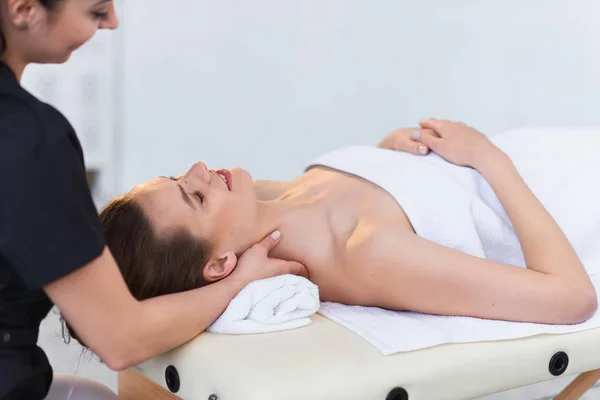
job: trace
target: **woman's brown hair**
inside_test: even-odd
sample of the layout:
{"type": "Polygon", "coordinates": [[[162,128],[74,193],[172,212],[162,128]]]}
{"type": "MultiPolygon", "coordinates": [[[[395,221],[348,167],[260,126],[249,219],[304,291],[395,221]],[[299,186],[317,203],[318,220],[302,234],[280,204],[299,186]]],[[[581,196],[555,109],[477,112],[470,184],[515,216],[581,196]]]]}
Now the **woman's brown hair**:
{"type": "MultiPolygon", "coordinates": [[[[193,236],[183,229],[173,229],[165,232],[157,233],[145,212],[132,196],[126,195],[114,198],[99,214],[107,245],[116,261],[128,287],[135,298],[139,300],[195,289],[207,285],[203,277],[203,269],[209,260],[212,248],[207,240],[193,236]]],[[[68,324],[70,335],[85,346],[68,324]]]]}

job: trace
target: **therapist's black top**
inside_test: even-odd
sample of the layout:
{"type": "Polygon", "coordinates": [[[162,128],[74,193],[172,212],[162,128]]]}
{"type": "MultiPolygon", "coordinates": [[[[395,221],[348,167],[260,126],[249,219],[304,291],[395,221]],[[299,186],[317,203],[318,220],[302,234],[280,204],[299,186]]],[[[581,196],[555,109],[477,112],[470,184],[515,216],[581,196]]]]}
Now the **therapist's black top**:
{"type": "Polygon", "coordinates": [[[54,108],[38,100],[22,88],[12,71],[0,61],[0,399],[43,399],[46,395],[52,379],[52,370],[44,352],[36,345],[40,324],[53,306],[42,287],[68,274],[98,257],[104,248],[104,238],[87,183],[81,145],[72,127],[63,115],[54,108]]]}

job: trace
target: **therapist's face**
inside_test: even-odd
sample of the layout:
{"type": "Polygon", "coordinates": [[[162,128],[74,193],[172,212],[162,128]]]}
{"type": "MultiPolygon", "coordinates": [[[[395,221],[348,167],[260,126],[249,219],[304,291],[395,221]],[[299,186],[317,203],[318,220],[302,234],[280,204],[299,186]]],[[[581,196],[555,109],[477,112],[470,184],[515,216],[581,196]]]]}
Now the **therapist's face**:
{"type": "Polygon", "coordinates": [[[213,256],[217,257],[226,252],[240,254],[252,245],[251,241],[258,221],[258,204],[252,178],[247,171],[237,168],[220,172],[209,170],[204,163],[199,162],[194,164],[186,174],[173,178],[157,178],[142,185],[133,190],[132,194],[150,218],[158,233],[165,232],[170,228],[184,228],[192,234],[209,240],[214,249],[213,256]]]}
{"type": "Polygon", "coordinates": [[[115,29],[118,25],[118,21],[114,6],[113,0],[46,0],[43,5],[37,0],[14,0],[9,3],[9,15],[11,20],[9,26],[18,27],[22,24],[27,27],[23,29],[13,28],[10,35],[13,46],[19,53],[19,58],[36,63],[61,63],[67,61],[75,50],[91,39],[98,30],[107,29],[115,29]]]}

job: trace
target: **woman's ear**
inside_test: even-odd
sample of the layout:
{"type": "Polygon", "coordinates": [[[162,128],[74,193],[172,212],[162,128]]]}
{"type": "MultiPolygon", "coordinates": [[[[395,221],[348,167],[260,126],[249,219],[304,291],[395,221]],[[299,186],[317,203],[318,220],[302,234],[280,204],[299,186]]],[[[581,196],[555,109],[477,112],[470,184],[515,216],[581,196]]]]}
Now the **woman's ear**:
{"type": "Polygon", "coordinates": [[[215,259],[211,259],[205,267],[203,271],[203,277],[206,282],[212,283],[222,279],[228,276],[235,268],[237,264],[237,257],[234,252],[228,252],[221,255],[215,259]]]}

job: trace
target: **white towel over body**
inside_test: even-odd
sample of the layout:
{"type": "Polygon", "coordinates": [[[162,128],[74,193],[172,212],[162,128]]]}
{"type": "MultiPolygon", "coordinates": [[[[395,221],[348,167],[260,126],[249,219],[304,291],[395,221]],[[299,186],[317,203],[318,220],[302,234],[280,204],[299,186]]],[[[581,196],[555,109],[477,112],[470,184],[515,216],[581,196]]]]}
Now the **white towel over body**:
{"type": "MultiPolygon", "coordinates": [[[[309,166],[321,165],[361,177],[381,187],[393,196],[406,213],[418,235],[433,242],[462,251],[474,256],[525,267],[525,262],[518,238],[508,217],[491,187],[477,171],[448,163],[433,152],[426,157],[370,147],[353,146],[334,151],[316,159],[309,166]]],[[[491,139],[510,156],[525,181],[563,230],[591,276],[598,292],[600,292],[600,278],[596,275],[600,269],[600,164],[600,129],[556,129],[514,130],[495,136],[491,139]]],[[[583,324],[558,326],[486,320],[474,318],[426,315],[417,313],[392,311],[371,307],[347,306],[335,303],[323,303],[319,312],[360,335],[386,355],[429,347],[445,343],[512,339],[547,333],[566,333],[600,327],[599,313],[583,324]]]]}
{"type": "Polygon", "coordinates": [[[249,334],[271,332],[293,329],[305,326],[311,323],[309,316],[317,312],[320,305],[318,287],[305,278],[292,275],[283,275],[276,277],[255,281],[246,286],[230,303],[224,313],[206,330],[213,333],[232,334],[249,334]]]}

